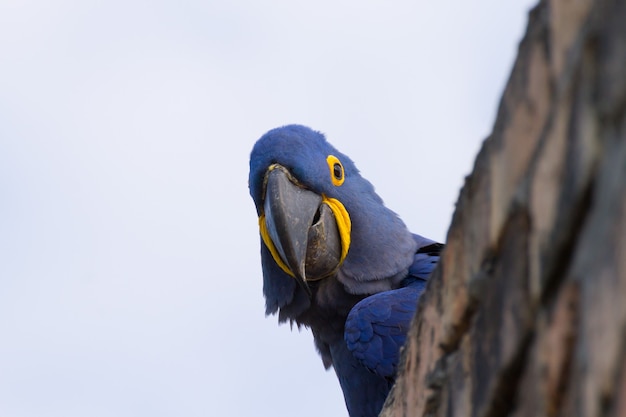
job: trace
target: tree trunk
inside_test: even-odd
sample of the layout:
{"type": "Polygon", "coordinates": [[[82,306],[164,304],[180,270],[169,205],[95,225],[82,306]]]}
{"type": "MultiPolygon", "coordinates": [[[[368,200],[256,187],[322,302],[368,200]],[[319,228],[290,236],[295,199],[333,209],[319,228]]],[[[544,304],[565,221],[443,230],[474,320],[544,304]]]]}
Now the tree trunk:
{"type": "Polygon", "coordinates": [[[484,144],[460,194],[443,257],[421,301],[403,356],[402,371],[381,415],[385,417],[414,416],[568,416],[626,416],[626,0],[553,0],[540,2],[530,14],[528,28],[499,108],[493,132],[484,144]]]}

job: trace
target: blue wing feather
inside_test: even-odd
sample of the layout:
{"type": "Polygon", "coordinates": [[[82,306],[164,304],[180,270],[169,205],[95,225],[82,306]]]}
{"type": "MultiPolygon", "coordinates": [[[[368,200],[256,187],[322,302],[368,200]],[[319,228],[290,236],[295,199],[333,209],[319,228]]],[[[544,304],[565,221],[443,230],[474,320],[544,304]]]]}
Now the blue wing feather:
{"type": "MultiPolygon", "coordinates": [[[[400,348],[405,342],[407,332],[416,309],[419,297],[424,290],[429,276],[437,263],[442,245],[429,241],[419,241],[424,245],[419,248],[414,258],[414,262],[409,269],[409,275],[403,280],[401,288],[375,294],[364,299],[355,305],[350,312],[346,321],[345,332],[345,340],[348,348],[361,363],[373,372],[388,379],[393,379],[397,370],[400,348]]],[[[421,238],[415,235],[416,240],[421,238]]]]}

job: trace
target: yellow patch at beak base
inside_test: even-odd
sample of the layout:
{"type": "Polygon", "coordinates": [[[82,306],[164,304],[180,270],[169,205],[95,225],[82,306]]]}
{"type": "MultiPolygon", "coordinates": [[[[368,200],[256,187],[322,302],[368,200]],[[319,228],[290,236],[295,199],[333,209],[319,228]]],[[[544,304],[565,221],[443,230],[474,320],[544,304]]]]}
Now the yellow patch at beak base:
{"type": "Polygon", "coordinates": [[[341,265],[347,256],[351,240],[351,221],[348,213],[343,204],[337,199],[327,197],[323,195],[323,203],[327,204],[331,209],[335,217],[341,241],[341,255],[339,265],[341,265]]]}
{"type": "Polygon", "coordinates": [[[261,214],[259,218],[259,224],[260,232],[262,239],[278,266],[286,273],[291,276],[295,278],[295,275],[285,263],[280,256],[267,230],[267,227],[265,219],[265,214],[261,214]]]}

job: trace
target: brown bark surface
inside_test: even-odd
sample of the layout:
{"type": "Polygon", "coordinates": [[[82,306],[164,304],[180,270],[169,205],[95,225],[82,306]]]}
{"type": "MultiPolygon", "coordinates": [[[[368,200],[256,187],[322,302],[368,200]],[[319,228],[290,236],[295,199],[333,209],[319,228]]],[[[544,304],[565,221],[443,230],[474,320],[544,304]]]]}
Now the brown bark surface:
{"type": "Polygon", "coordinates": [[[442,260],[423,297],[404,352],[402,369],[381,417],[420,416],[534,416],[626,416],[626,0],[553,0],[540,2],[530,13],[528,28],[503,97],[492,134],[488,137],[460,194],[442,260]]]}

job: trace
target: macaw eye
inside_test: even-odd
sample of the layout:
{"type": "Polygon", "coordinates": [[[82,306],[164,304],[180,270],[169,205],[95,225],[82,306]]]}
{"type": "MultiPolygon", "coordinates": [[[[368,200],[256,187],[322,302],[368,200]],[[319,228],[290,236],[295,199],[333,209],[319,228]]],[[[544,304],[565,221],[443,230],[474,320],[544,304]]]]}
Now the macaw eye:
{"type": "Polygon", "coordinates": [[[341,186],[345,179],[344,169],[341,163],[338,158],[333,155],[329,155],[327,158],[327,162],[330,170],[330,174],[333,185],[337,186],[341,186]]]}
{"type": "Polygon", "coordinates": [[[342,179],[343,175],[343,173],[341,165],[339,163],[335,163],[333,166],[333,174],[335,179],[340,180],[342,179]]]}

